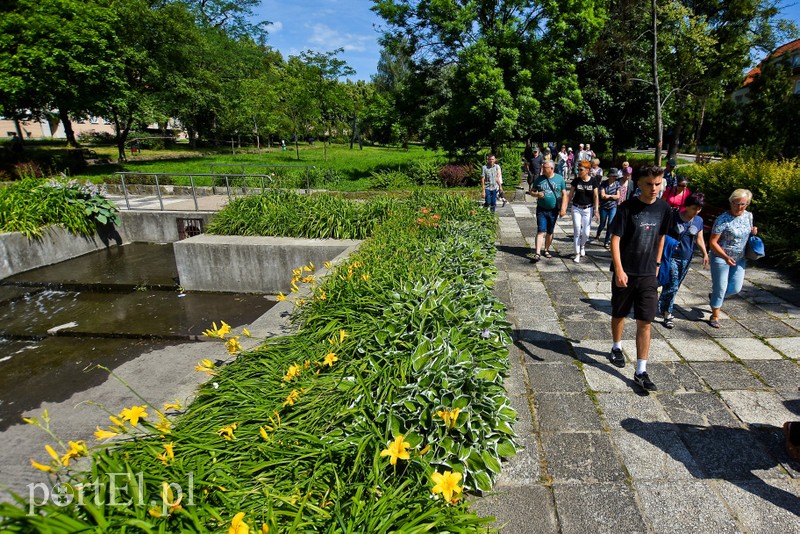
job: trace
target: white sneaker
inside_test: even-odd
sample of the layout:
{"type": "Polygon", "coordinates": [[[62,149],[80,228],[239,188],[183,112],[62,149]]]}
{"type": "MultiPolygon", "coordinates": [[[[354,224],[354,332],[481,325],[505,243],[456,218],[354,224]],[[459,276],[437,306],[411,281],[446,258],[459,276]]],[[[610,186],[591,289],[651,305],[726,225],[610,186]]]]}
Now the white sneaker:
{"type": "Polygon", "coordinates": [[[578,263],[580,263],[581,259],[581,258],[580,254],[576,254],[574,258],[573,257],[573,262],[578,263]]]}
{"type": "Polygon", "coordinates": [[[585,250],[585,248],[583,247],[581,247],[580,252],[580,256],[584,256],[586,255],[585,250]]]}

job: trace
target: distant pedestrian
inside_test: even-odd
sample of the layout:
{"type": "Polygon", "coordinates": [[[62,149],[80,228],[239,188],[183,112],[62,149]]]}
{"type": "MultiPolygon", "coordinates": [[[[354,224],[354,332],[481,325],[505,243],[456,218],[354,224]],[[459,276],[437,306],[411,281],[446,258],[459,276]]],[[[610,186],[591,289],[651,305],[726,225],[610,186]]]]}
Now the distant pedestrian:
{"type": "Polygon", "coordinates": [[[597,158],[591,158],[591,165],[590,174],[597,183],[598,187],[601,182],[604,174],[603,170],[600,166],[600,160],[597,158]]]}
{"type": "Polygon", "coordinates": [[[568,200],[572,202],[572,213],[575,255],[573,259],[574,263],[580,263],[581,257],[585,255],[585,246],[589,239],[591,222],[593,214],[595,221],[599,220],[599,200],[598,191],[599,185],[590,175],[591,163],[587,160],[583,160],[578,163],[578,177],[572,180],[568,200]]]}
{"type": "Polygon", "coordinates": [[[662,289],[658,304],[658,312],[663,318],[663,325],[669,329],[674,328],[674,321],[673,308],[676,295],[690,267],[696,243],[703,255],[703,268],[709,268],[709,258],[703,235],[703,220],[699,215],[704,203],[704,194],[696,193],[686,198],[685,207],[681,209],[673,209],[672,218],[668,235],[678,242],[676,249],[672,252],[669,262],[670,281],[662,289]]]}
{"type": "Polygon", "coordinates": [[[485,200],[484,205],[490,209],[493,214],[496,210],[496,204],[498,192],[500,187],[498,182],[498,178],[502,179],[500,166],[496,162],[496,158],[494,154],[490,154],[487,158],[487,164],[482,167],[481,180],[482,196],[485,200]]]}
{"type": "Polygon", "coordinates": [[[535,262],[539,261],[540,257],[551,258],[550,248],[553,240],[555,227],[558,217],[566,215],[567,197],[566,184],[564,178],[558,174],[554,174],[554,161],[545,161],[543,165],[543,174],[535,181],[533,194],[537,199],[536,215],[537,223],[537,233],[535,245],[535,252],[528,257],[535,262]]]}
{"type": "Polygon", "coordinates": [[[595,239],[599,240],[603,229],[606,228],[604,243],[606,249],[610,249],[610,235],[611,223],[616,215],[620,193],[620,184],[618,180],[618,170],[615,168],[610,168],[607,179],[600,183],[599,194],[600,219],[595,239]]]}
{"type": "Polygon", "coordinates": [[[565,174],[565,169],[569,156],[566,145],[562,145],[561,149],[558,153],[556,173],[563,175],[565,174]]]}
{"type": "Polygon", "coordinates": [[[692,194],[688,186],[688,178],[684,176],[679,175],[676,180],[677,184],[673,187],[669,186],[665,189],[663,197],[666,202],[673,208],[682,208],[687,199],[692,194]]]}
{"type": "Polygon", "coordinates": [[[667,162],[664,172],[664,177],[661,195],[668,187],[675,187],[677,184],[677,175],[675,171],[677,163],[674,158],[670,158],[667,162]]]}
{"type": "Polygon", "coordinates": [[[736,189],[729,198],[730,209],[717,217],[712,228],[709,242],[711,253],[712,292],[710,296],[711,316],[708,324],[714,328],[720,328],[720,316],[721,308],[725,298],[739,293],[743,285],[745,272],[745,249],[749,236],[757,234],[757,228],[753,224],[753,216],[747,209],[752,199],[752,193],[746,189],[736,189]]]}
{"type": "Polygon", "coordinates": [[[610,359],[615,366],[622,368],[625,364],[622,348],[622,340],[625,318],[633,308],[636,324],[636,344],[637,360],[633,381],[646,391],[657,389],[647,373],[647,368],[651,338],[651,324],[657,312],[658,288],[657,272],[662,258],[664,240],[670,224],[671,211],[668,205],[658,197],[663,177],[663,168],[646,166],[642,169],[638,181],[640,196],[626,201],[620,206],[611,228],[612,282],[612,336],[613,342],[610,359]]]}
{"type": "Polygon", "coordinates": [[[529,161],[529,175],[528,180],[529,188],[529,192],[532,192],[533,188],[533,184],[536,179],[541,175],[542,165],[544,161],[544,157],[541,155],[538,147],[533,147],[533,155],[529,161]]]}

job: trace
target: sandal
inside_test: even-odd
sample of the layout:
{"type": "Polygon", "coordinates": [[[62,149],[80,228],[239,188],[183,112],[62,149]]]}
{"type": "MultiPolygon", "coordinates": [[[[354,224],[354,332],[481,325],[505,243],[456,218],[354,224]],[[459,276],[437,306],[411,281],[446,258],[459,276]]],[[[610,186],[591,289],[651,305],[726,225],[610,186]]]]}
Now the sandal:
{"type": "Polygon", "coordinates": [[[717,328],[718,330],[721,326],[719,320],[715,319],[710,319],[708,323],[712,328],[717,328]]]}
{"type": "Polygon", "coordinates": [[[538,262],[540,258],[540,255],[536,253],[530,253],[526,255],[531,261],[532,262],[538,262]]]}
{"type": "Polygon", "coordinates": [[[542,255],[546,258],[551,258],[552,256],[550,252],[546,250],[545,250],[542,255]]]}

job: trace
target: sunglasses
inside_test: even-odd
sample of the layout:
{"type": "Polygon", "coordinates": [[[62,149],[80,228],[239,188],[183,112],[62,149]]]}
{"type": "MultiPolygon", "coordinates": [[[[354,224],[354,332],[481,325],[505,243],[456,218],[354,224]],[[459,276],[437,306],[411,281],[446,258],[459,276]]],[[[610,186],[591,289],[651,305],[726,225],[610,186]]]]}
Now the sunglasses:
{"type": "Polygon", "coordinates": [[[747,202],[732,202],[730,203],[734,206],[747,206],[747,202]]]}

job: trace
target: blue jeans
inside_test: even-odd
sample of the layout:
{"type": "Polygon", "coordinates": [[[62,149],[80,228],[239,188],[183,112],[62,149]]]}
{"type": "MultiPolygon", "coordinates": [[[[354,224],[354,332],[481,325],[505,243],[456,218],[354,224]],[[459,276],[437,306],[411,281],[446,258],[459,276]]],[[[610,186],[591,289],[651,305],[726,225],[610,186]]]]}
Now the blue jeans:
{"type": "Polygon", "coordinates": [[[710,267],[712,278],[712,291],[710,304],[712,308],[721,308],[725,297],[731,296],[740,292],[743,286],[745,271],[745,258],[738,260],[735,266],[730,267],[724,259],[712,253],[710,256],[710,267]]]}
{"type": "Polygon", "coordinates": [[[671,258],[669,267],[670,269],[670,280],[668,284],[663,287],[658,304],[658,309],[660,314],[672,314],[675,298],[680,287],[689,269],[691,259],[679,259],[671,258]]]}
{"type": "Polygon", "coordinates": [[[617,209],[616,205],[611,208],[600,208],[599,213],[600,220],[596,235],[598,240],[603,229],[606,228],[606,233],[604,243],[606,244],[610,243],[610,229],[611,223],[615,216],[617,209]]]}
{"type": "Polygon", "coordinates": [[[493,190],[485,189],[485,205],[490,208],[493,213],[496,211],[496,205],[498,190],[493,190]]]}

